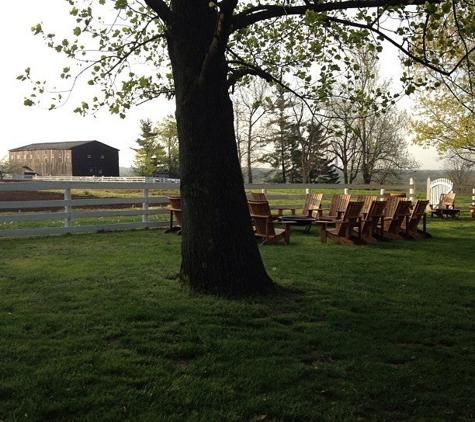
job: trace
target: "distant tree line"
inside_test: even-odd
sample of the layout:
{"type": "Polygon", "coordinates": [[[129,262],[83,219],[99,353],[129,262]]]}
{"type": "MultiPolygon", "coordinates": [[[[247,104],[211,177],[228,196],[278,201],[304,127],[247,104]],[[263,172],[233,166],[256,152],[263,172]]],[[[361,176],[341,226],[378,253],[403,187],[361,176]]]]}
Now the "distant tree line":
{"type": "Polygon", "coordinates": [[[320,103],[310,98],[302,98],[278,88],[271,90],[264,81],[255,81],[236,90],[233,97],[235,108],[235,123],[239,157],[246,182],[253,183],[252,167],[265,164],[274,169],[268,181],[286,183],[337,183],[341,180],[346,184],[358,181],[368,184],[372,182],[385,183],[397,180],[404,171],[416,169],[420,165],[407,153],[408,143],[406,139],[406,116],[398,110],[395,104],[396,94],[390,94],[390,81],[380,81],[376,55],[370,50],[362,48],[351,53],[353,59],[358,65],[358,72],[342,75],[341,82],[334,84],[334,92],[325,103],[320,103]]]}
{"type": "MultiPolygon", "coordinates": [[[[249,183],[253,183],[253,169],[257,167],[270,167],[269,176],[265,181],[276,183],[342,183],[349,184],[359,181],[368,184],[372,182],[389,183],[398,180],[405,171],[417,169],[419,165],[408,152],[406,115],[397,109],[395,101],[399,94],[390,94],[390,81],[380,81],[377,57],[370,49],[361,48],[350,53],[357,66],[358,71],[342,75],[339,82],[333,84],[333,94],[323,103],[311,98],[302,98],[276,85],[272,90],[265,81],[256,79],[237,87],[233,95],[235,128],[238,153],[244,179],[249,183]]],[[[136,142],[133,170],[136,175],[147,176],[166,174],[179,176],[179,159],[177,126],[174,117],[169,114],[163,121],[155,124],[149,119],[141,120],[141,133],[136,142]]]]}

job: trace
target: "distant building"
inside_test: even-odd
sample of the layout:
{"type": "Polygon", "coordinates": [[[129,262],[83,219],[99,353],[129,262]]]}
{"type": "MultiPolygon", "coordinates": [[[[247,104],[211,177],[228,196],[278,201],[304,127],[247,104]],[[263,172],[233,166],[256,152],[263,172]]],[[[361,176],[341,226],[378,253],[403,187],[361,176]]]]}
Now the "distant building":
{"type": "Polygon", "coordinates": [[[45,176],[119,176],[119,150],[97,141],[93,140],[91,141],[61,142],[53,143],[40,143],[32,144],[9,150],[9,162],[28,169],[33,172],[45,176]]]}

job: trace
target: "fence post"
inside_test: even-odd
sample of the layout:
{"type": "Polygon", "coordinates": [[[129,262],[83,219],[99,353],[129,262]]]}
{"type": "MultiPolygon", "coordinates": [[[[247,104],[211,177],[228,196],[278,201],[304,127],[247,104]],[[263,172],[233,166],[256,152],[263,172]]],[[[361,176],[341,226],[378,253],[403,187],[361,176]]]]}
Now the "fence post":
{"type": "Polygon", "coordinates": [[[431,199],[431,194],[430,190],[431,180],[430,178],[427,178],[426,193],[426,199],[432,200],[431,199]]]}
{"type": "Polygon", "coordinates": [[[380,200],[383,201],[384,199],[385,190],[386,189],[382,188],[380,190],[380,200]]]}
{"type": "Polygon", "coordinates": [[[475,188],[473,189],[472,190],[472,203],[470,209],[471,215],[474,220],[475,218],[475,188]]]}
{"type": "Polygon", "coordinates": [[[348,195],[349,189],[348,188],[344,188],[344,194],[347,195],[348,195]]]}
{"type": "Polygon", "coordinates": [[[70,202],[72,199],[71,190],[70,188],[66,188],[64,192],[65,208],[64,206],[66,215],[64,222],[64,227],[66,228],[70,228],[71,226],[71,212],[72,208],[70,204],[70,202]]]}
{"type": "MultiPolygon", "coordinates": [[[[147,211],[148,209],[148,204],[149,190],[147,189],[143,189],[143,196],[142,209],[143,211],[147,211]]],[[[143,223],[147,223],[149,222],[148,213],[144,212],[142,215],[142,221],[143,223]]]]}
{"type": "Polygon", "coordinates": [[[415,187],[414,179],[412,178],[410,178],[409,185],[410,185],[409,192],[409,199],[410,201],[414,201],[415,190],[414,186],[415,187]]]}

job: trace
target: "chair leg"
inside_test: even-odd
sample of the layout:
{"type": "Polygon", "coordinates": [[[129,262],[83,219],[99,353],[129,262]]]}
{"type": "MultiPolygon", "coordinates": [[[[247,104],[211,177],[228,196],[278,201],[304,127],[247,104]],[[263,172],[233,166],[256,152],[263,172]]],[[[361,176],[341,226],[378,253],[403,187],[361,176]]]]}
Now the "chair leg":
{"type": "Polygon", "coordinates": [[[289,244],[290,242],[290,225],[288,224],[286,224],[284,225],[285,229],[284,236],[284,240],[285,244],[289,244]]]}
{"type": "Polygon", "coordinates": [[[319,231],[321,243],[326,243],[327,241],[327,237],[326,224],[324,223],[319,223],[319,231]]]}

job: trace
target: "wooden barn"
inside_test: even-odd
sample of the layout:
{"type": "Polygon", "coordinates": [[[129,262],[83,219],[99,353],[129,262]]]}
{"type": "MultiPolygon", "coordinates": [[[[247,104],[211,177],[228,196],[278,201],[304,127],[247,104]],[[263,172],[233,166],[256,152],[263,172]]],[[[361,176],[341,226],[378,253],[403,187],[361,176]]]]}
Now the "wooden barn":
{"type": "Polygon", "coordinates": [[[94,140],[90,141],[86,141],[47,143],[40,143],[32,144],[9,150],[9,160],[10,162],[28,169],[39,175],[64,176],[119,176],[119,150],[97,141],[94,140]]]}

